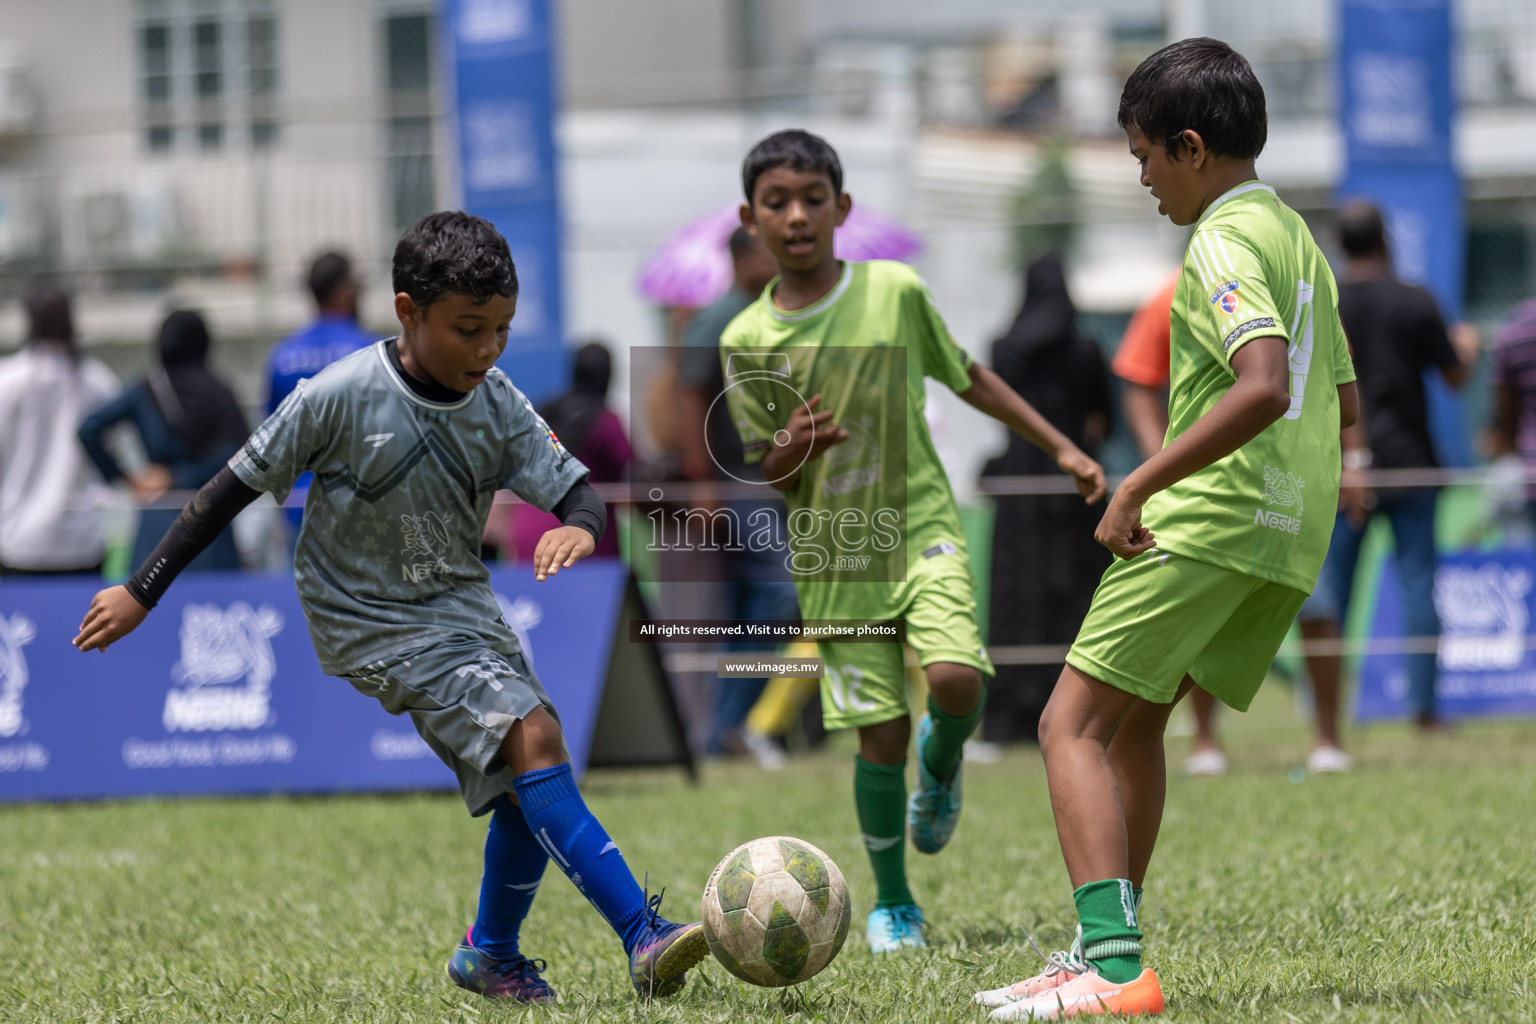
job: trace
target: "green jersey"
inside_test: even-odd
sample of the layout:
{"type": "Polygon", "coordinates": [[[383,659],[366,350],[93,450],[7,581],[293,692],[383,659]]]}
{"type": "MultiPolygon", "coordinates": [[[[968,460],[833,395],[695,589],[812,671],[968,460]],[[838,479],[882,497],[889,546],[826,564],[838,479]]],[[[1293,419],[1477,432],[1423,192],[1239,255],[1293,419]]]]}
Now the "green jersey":
{"type": "Polygon", "coordinates": [[[1338,386],[1356,379],[1337,309],[1337,291],[1333,275],[1300,216],[1281,203],[1270,187],[1252,180],[1223,194],[1202,214],[1189,244],[1171,312],[1168,442],[1174,440],[1210,411],[1236,379],[1230,359],[1248,340],[1273,335],[1287,340],[1292,406],[1281,418],[1236,451],[1151,497],[1142,513],[1160,548],[1310,593],[1326,555],[1335,518],[1341,467],[1338,386]]]}
{"type": "Polygon", "coordinates": [[[850,438],[801,466],[797,484],[784,495],[789,510],[790,566],[806,618],[889,618],[900,614],[899,585],[920,559],[966,555],[956,502],[926,426],[924,379],[931,376],[958,392],[970,388],[968,355],[954,343],[923,282],[910,267],[892,261],[846,262],[834,290],[818,302],[796,312],[776,309],[771,297],[776,281],[729,325],[720,342],[728,405],[749,462],[759,462],[780,438],[793,410],[820,394],[818,412],[831,410],[850,438]]]}

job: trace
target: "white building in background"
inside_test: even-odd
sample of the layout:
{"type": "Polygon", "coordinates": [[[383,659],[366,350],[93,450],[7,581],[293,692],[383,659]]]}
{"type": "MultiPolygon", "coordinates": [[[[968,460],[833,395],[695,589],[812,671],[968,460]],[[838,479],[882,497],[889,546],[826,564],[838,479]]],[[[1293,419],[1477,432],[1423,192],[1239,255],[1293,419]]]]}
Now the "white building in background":
{"type": "MultiPolygon", "coordinates": [[[[1175,264],[1184,236],[1155,217],[1113,121],[1120,82],[1139,59],[1171,37],[1199,33],[1223,36],[1254,60],[1268,91],[1273,125],[1260,170],[1305,213],[1324,213],[1343,158],[1332,119],[1332,1],[1080,0],[1069,7],[1041,0],[557,0],[564,113],[559,122],[566,228],[566,306],[572,338],[601,335],[616,348],[664,343],[663,317],[633,287],[646,256],[683,223],[739,199],[738,162],[754,140],[779,127],[802,125],[825,134],[841,151],[854,198],[914,227],[928,244],[918,262],[961,344],[981,355],[1019,301],[1019,275],[1009,261],[1015,201],[1051,131],[1070,131],[1076,241],[1070,263],[1076,300],[1088,312],[1123,315],[1175,264]]],[[[78,282],[83,338],[126,373],[143,364],[153,328],[171,301],[204,307],[221,341],[220,357],[252,402],[260,398],[257,369],[270,343],[308,316],[299,276],[313,253],[336,246],[357,255],[369,281],[365,319],[388,331],[387,261],[398,230],[422,213],[454,202],[456,176],[429,0],[9,0],[0,28],[0,297],[16,297],[38,270],[64,270],[78,282]]],[[[1536,8],[1523,0],[1462,0],[1458,70],[1464,113],[1457,145],[1468,184],[1472,309],[1492,313],[1536,287],[1536,8]]],[[[951,434],[969,437],[984,426],[962,402],[945,400],[939,410],[951,434]]],[[[992,442],[951,452],[955,481],[965,487],[992,442]]],[[[0,348],[20,340],[20,311],[12,301],[0,308],[0,348]]]]}

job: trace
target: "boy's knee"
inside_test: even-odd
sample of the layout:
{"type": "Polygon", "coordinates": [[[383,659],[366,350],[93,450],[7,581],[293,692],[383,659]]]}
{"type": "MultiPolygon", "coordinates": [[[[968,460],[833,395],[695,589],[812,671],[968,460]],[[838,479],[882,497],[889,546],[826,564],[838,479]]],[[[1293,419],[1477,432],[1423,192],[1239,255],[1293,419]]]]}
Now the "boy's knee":
{"type": "Polygon", "coordinates": [[[556,766],[567,760],[561,728],[557,720],[541,706],[513,724],[502,743],[501,750],[504,760],[519,773],[556,766]]]}
{"type": "Polygon", "coordinates": [[[982,697],[985,682],[981,672],[973,666],[955,663],[940,662],[926,666],[925,671],[931,695],[940,708],[948,714],[959,716],[970,713],[982,697]]]}

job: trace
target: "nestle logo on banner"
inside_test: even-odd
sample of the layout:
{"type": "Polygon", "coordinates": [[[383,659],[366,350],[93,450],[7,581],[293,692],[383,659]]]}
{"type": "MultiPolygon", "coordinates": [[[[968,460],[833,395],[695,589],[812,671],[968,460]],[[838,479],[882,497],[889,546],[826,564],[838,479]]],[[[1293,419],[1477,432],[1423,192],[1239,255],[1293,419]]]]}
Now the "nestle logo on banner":
{"type": "Polygon", "coordinates": [[[530,636],[531,630],[538,626],[542,620],[542,606],[537,602],[525,596],[519,596],[514,602],[496,591],[495,596],[504,621],[517,637],[524,655],[530,667],[534,664],[533,649],[530,636]]]}
{"type": "Polygon", "coordinates": [[[460,15],[458,21],[458,35],[463,42],[473,44],[487,44],[511,42],[525,36],[533,25],[529,0],[461,0],[460,15]]]}
{"type": "Polygon", "coordinates": [[[1348,118],[1354,137],[1366,145],[1413,148],[1427,146],[1433,138],[1430,72],[1423,60],[1403,54],[1365,51],[1355,54],[1349,65],[1354,107],[1348,118]]]}
{"type": "Polygon", "coordinates": [[[1525,659],[1525,636],[1530,617],[1526,599],[1532,588],[1532,575],[1528,570],[1487,563],[1475,566],[1442,566],[1436,574],[1434,597],[1442,628],[1438,657],[1439,666],[1446,671],[1467,671],[1520,668],[1525,659]]]}
{"type": "Polygon", "coordinates": [[[418,760],[434,756],[430,747],[415,733],[394,732],[386,729],[379,729],[372,735],[370,742],[370,752],[375,759],[382,762],[418,760]]]}
{"type": "Polygon", "coordinates": [[[180,687],[167,692],[162,721],[168,732],[255,729],[271,724],[270,684],[275,675],[275,659],[270,640],[283,629],[283,616],[267,604],[255,609],[245,602],[237,602],[222,610],[218,605],[186,605],[180,630],[181,660],[172,668],[172,680],[180,687]]]}
{"type": "Polygon", "coordinates": [[[533,110],[529,103],[516,100],[480,101],[468,106],[463,114],[465,138],[465,186],[474,191],[493,191],[534,187],[541,184],[541,170],[533,110]]]}
{"type": "Polygon", "coordinates": [[[23,714],[23,694],[29,679],[28,667],[22,648],[36,637],[35,623],[18,611],[8,619],[0,614],[0,739],[9,739],[23,732],[25,725],[23,714]]]}

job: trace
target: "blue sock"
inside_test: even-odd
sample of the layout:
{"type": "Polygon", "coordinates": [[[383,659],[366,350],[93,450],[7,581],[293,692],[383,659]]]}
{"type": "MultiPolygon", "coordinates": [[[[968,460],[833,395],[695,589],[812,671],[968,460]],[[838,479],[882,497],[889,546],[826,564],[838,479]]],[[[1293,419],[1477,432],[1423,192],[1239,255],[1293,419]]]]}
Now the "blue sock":
{"type": "MultiPolygon", "coordinates": [[[[618,847],[587,808],[574,783],[569,763],[554,767],[528,772],[513,780],[527,826],[554,861],[622,939],[627,954],[651,931],[644,893],[634,879],[618,847]]],[[[671,923],[657,917],[656,926],[665,927],[671,923]]]]}
{"type": "Polygon", "coordinates": [[[530,831],[520,809],[505,794],[497,797],[488,827],[477,918],[471,933],[472,945],[498,960],[511,960],[520,955],[518,940],[521,923],[528,914],[549,857],[530,831]]]}

